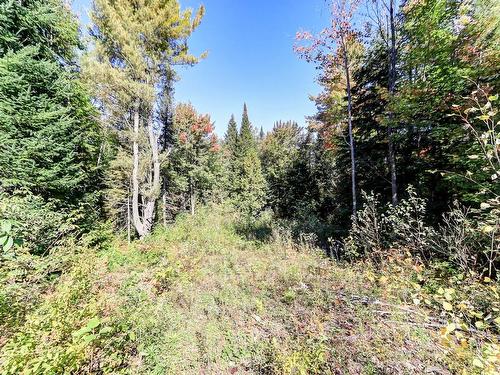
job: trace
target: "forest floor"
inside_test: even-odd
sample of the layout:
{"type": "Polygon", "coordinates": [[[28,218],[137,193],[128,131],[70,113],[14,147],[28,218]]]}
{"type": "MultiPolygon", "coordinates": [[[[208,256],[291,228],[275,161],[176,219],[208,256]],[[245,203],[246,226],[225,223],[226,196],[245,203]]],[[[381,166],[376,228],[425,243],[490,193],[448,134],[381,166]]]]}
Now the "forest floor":
{"type": "Polygon", "coordinates": [[[203,210],[194,217],[184,216],[168,229],[163,229],[144,242],[131,245],[117,240],[107,249],[100,252],[90,251],[80,254],[71,272],[62,275],[37,308],[29,313],[21,328],[4,343],[1,351],[0,373],[47,374],[293,374],[415,374],[486,373],[487,369],[473,358],[480,346],[448,337],[456,328],[449,328],[446,312],[435,311],[424,303],[419,280],[426,275],[422,267],[402,255],[388,257],[386,264],[377,268],[367,261],[354,264],[333,262],[307,243],[295,244],[285,230],[269,230],[265,239],[256,240],[251,228],[237,225],[232,213],[215,208],[203,210]]]}

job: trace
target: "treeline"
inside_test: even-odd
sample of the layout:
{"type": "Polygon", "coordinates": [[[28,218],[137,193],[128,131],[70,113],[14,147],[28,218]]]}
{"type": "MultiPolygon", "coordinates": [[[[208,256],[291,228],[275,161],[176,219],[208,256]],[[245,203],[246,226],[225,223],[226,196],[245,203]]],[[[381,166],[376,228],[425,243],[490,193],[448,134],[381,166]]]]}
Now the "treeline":
{"type": "Polygon", "coordinates": [[[45,253],[69,235],[75,236],[93,231],[103,219],[110,219],[117,229],[127,228],[131,237],[148,235],[162,214],[166,221],[167,206],[185,207],[185,202],[179,196],[185,194],[194,195],[194,189],[214,183],[206,170],[212,168],[211,155],[219,147],[209,117],[198,115],[190,105],[179,105],[174,112],[173,84],[177,78],[173,65],[194,65],[199,59],[188,52],[187,39],[200,23],[204,13],[203,6],[195,12],[181,10],[178,1],[146,2],[140,7],[133,1],[95,0],[91,11],[90,45],[83,45],[78,22],[65,0],[37,0],[15,1],[6,0],[0,4],[0,118],[0,140],[3,144],[0,158],[1,218],[9,223],[9,235],[24,240],[24,245],[36,253],[45,253]],[[160,207],[160,196],[165,204],[160,207]]]}
{"type": "MultiPolygon", "coordinates": [[[[426,258],[444,256],[463,266],[455,257],[467,258],[477,271],[493,274],[498,267],[500,246],[499,223],[500,210],[498,104],[500,19],[498,15],[499,3],[494,1],[462,1],[434,0],[397,2],[393,0],[369,2],[334,0],[329,2],[331,23],[318,36],[307,32],[298,32],[295,50],[300,56],[317,65],[320,71],[319,81],[324,91],[315,98],[319,110],[303,138],[310,138],[320,151],[316,151],[313,165],[322,164],[321,151],[328,160],[322,167],[323,183],[314,183],[315,188],[322,187],[316,207],[310,204],[308,217],[318,216],[335,227],[353,228],[345,243],[349,243],[353,233],[363,228],[368,230],[362,235],[372,244],[361,253],[408,245],[400,241],[380,241],[385,218],[390,217],[398,206],[399,226],[413,222],[415,233],[449,225],[465,234],[452,245],[430,246],[436,240],[421,239],[425,252],[419,251],[417,255],[426,258]]],[[[354,245],[363,248],[363,239],[357,236],[354,245]]],[[[295,130],[290,129],[290,140],[295,136],[295,130]]],[[[298,150],[303,147],[300,141],[295,143],[298,150]]],[[[297,206],[303,208],[302,200],[297,200],[297,206]]],[[[398,231],[392,222],[392,232],[398,231]]]]}
{"type": "Polygon", "coordinates": [[[295,49],[299,55],[318,66],[323,92],[314,98],[319,110],[304,130],[292,121],[277,121],[268,133],[252,126],[246,104],[239,127],[233,115],[223,141],[217,138],[209,115],[199,114],[192,105],[174,103],[175,65],[194,65],[206,55],[192,56],[186,41],[203,19],[204,7],[195,12],[181,9],[178,1],[142,2],[140,8],[131,0],[94,0],[88,46],[83,44],[76,18],[62,0],[6,0],[0,4],[0,138],[0,213],[3,220],[11,223],[1,239],[20,238],[32,254],[44,254],[67,237],[92,232],[104,222],[111,222],[115,231],[128,234],[129,239],[146,237],[156,226],[166,224],[182,211],[194,213],[199,204],[228,201],[248,217],[255,218],[266,210],[300,233],[316,233],[321,244],[347,244],[362,217],[366,217],[367,197],[374,193],[380,213],[407,201],[409,186],[427,207],[421,223],[437,228],[452,206],[467,210],[473,231],[485,234],[475,256],[495,268],[498,263],[499,172],[500,168],[497,98],[500,34],[498,1],[434,0],[396,2],[392,0],[368,2],[331,0],[329,26],[317,36],[307,32],[298,33],[295,49]]]}

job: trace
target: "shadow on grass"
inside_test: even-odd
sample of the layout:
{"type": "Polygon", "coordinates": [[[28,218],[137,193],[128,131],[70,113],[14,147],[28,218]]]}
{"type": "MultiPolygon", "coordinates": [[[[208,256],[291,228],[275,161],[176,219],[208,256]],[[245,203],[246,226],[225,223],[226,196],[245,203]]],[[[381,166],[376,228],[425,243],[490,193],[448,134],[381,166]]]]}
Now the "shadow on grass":
{"type": "Polygon", "coordinates": [[[260,218],[256,219],[252,218],[248,218],[246,219],[234,224],[235,229],[237,234],[243,237],[248,240],[255,241],[263,243],[267,243],[271,241],[272,237],[272,223],[268,221],[264,220],[260,218]]]}

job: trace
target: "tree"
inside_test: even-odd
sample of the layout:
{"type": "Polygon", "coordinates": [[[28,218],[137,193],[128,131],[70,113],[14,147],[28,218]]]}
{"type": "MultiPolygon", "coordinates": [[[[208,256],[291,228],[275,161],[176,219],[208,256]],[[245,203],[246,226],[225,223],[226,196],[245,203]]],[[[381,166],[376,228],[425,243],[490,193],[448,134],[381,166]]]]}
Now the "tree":
{"type": "Polygon", "coordinates": [[[230,186],[230,197],[234,204],[243,212],[252,215],[256,213],[263,207],[266,187],[266,182],[262,173],[261,163],[258,152],[256,139],[255,138],[253,128],[249,119],[247,107],[245,103],[242,117],[242,121],[239,135],[234,159],[229,166],[230,186]]]}
{"type": "Polygon", "coordinates": [[[239,146],[239,152],[245,153],[245,151],[250,149],[255,148],[256,144],[256,138],[255,140],[254,130],[248,116],[248,111],[246,103],[244,105],[241,124],[239,138],[238,136],[239,146]]]}
{"type": "MultiPolygon", "coordinates": [[[[389,71],[388,89],[390,97],[394,96],[396,85],[397,74],[396,69],[397,52],[396,47],[396,33],[394,9],[394,0],[389,0],[390,45],[389,54],[390,58],[389,71]]],[[[397,205],[398,201],[397,184],[397,177],[396,168],[395,153],[392,133],[393,131],[393,123],[392,125],[393,114],[389,113],[389,123],[387,128],[388,148],[388,158],[390,167],[391,181],[391,199],[393,205],[397,205]]]]}
{"type": "Polygon", "coordinates": [[[173,121],[173,147],[166,170],[166,174],[169,188],[168,192],[171,197],[178,197],[178,206],[183,207],[189,206],[190,212],[194,216],[197,200],[208,202],[216,188],[220,179],[220,162],[218,155],[220,147],[209,115],[199,115],[191,104],[179,104],[176,108],[173,121]]]}
{"type": "Polygon", "coordinates": [[[194,64],[199,60],[188,53],[187,39],[200,23],[204,13],[202,6],[193,18],[191,10],[181,11],[177,0],[150,1],[116,0],[95,0],[91,17],[94,25],[91,30],[93,46],[87,60],[86,73],[96,89],[95,94],[103,111],[103,121],[109,124],[117,131],[127,133],[122,138],[131,145],[133,165],[131,174],[132,196],[132,216],[135,229],[141,238],[149,234],[152,228],[155,215],[155,210],[161,187],[160,145],[158,140],[164,126],[158,115],[159,101],[164,97],[159,92],[159,88],[167,86],[166,82],[172,79],[172,64],[194,64]]]}
{"type": "Polygon", "coordinates": [[[259,132],[259,136],[258,138],[261,143],[265,137],[265,133],[262,126],[261,127],[259,132]]]}
{"type": "Polygon", "coordinates": [[[294,188],[289,180],[291,170],[295,164],[299,154],[299,146],[301,139],[301,130],[295,122],[289,121],[284,123],[280,121],[274,124],[273,130],[263,139],[261,146],[261,156],[263,172],[266,179],[268,188],[267,201],[270,207],[281,217],[286,217],[294,206],[291,192],[294,188]]]}
{"type": "Polygon", "coordinates": [[[234,115],[232,115],[228,124],[228,127],[225,136],[225,146],[231,158],[235,156],[238,144],[238,140],[239,138],[237,124],[235,120],[234,115]]]}
{"type": "Polygon", "coordinates": [[[76,63],[76,52],[80,45],[76,20],[59,0],[3,1],[0,7],[1,24],[0,29],[0,141],[2,148],[0,155],[0,193],[4,193],[11,202],[1,216],[9,216],[16,211],[16,202],[27,209],[20,209],[16,217],[24,231],[20,236],[25,237],[38,231],[43,238],[38,238],[34,245],[40,251],[53,244],[67,231],[77,227],[91,229],[99,212],[99,192],[101,177],[99,150],[101,139],[98,123],[94,119],[95,113],[88,94],[79,80],[76,63]],[[55,229],[41,222],[51,215],[59,216],[55,229]]]}
{"type": "Polygon", "coordinates": [[[325,72],[334,71],[337,78],[338,76],[338,68],[342,69],[343,76],[345,80],[345,92],[347,99],[347,119],[349,138],[349,144],[351,160],[351,175],[352,213],[354,218],[357,208],[356,165],[355,145],[354,142],[352,122],[352,65],[355,60],[353,56],[358,45],[357,40],[358,34],[353,25],[353,19],[356,11],[359,4],[359,0],[329,0],[331,25],[323,30],[319,35],[315,36],[308,32],[298,32],[297,37],[298,41],[308,41],[311,43],[307,46],[296,46],[295,50],[302,57],[308,61],[312,61],[318,63],[325,68],[325,72]]]}
{"type": "MultiPolygon", "coordinates": [[[[386,85],[389,103],[394,98],[395,94],[398,74],[397,69],[398,51],[397,40],[396,9],[397,0],[379,0],[367,3],[372,5],[369,15],[375,26],[375,37],[372,41],[372,46],[380,47],[380,43],[386,48],[387,64],[387,83],[386,85]]],[[[387,161],[389,168],[391,191],[391,201],[393,205],[397,205],[398,201],[398,191],[395,143],[394,136],[394,129],[395,125],[394,118],[394,114],[390,105],[386,109],[387,113],[383,121],[387,132],[387,161]]]]}

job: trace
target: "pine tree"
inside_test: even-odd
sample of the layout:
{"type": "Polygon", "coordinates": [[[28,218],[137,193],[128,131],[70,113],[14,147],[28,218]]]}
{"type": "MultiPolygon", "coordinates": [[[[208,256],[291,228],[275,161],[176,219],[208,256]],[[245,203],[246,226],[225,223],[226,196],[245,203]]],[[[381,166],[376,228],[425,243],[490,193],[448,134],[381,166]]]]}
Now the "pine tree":
{"type": "Polygon", "coordinates": [[[191,10],[181,11],[177,0],[155,1],[142,2],[140,7],[135,0],[95,0],[93,12],[91,16],[94,25],[91,31],[94,44],[87,59],[86,73],[96,90],[95,94],[103,110],[103,120],[108,122],[120,135],[126,146],[125,150],[131,150],[132,166],[131,176],[132,194],[132,218],[136,231],[141,238],[150,233],[154,221],[157,202],[161,191],[160,138],[163,134],[164,122],[156,113],[161,104],[165,90],[158,90],[159,87],[168,87],[168,80],[172,80],[173,64],[194,64],[199,60],[188,53],[186,40],[200,23],[204,13],[202,6],[193,17],[191,10]]]}
{"type": "MultiPolygon", "coordinates": [[[[99,126],[94,120],[95,111],[76,73],[76,50],[80,45],[76,20],[60,0],[33,0],[24,2],[13,1],[3,2],[0,6],[0,105],[0,141],[2,148],[0,155],[0,193],[7,194],[8,200],[15,195],[25,197],[27,206],[19,210],[18,223],[26,228],[22,236],[30,236],[39,229],[42,237],[37,242],[40,251],[76,224],[92,226],[97,210],[99,179],[99,148],[101,144],[99,126]],[[51,224],[42,222],[53,213],[59,215],[56,228],[42,229],[51,224]],[[73,223],[64,229],[63,221],[73,223]]],[[[10,212],[1,212],[1,216],[8,216],[10,212]]],[[[9,209],[15,210],[14,204],[9,209]]]]}

